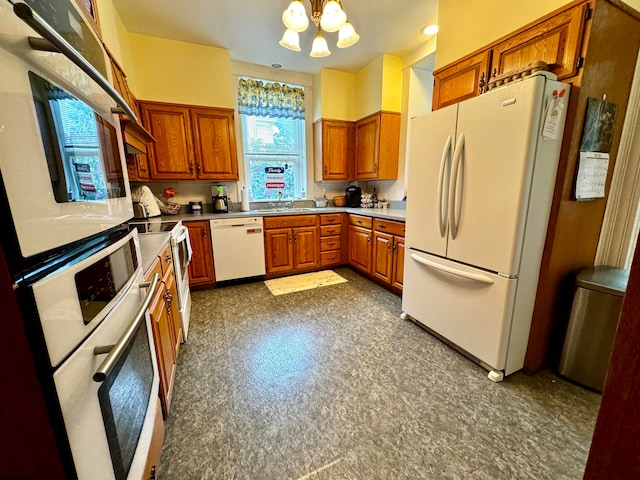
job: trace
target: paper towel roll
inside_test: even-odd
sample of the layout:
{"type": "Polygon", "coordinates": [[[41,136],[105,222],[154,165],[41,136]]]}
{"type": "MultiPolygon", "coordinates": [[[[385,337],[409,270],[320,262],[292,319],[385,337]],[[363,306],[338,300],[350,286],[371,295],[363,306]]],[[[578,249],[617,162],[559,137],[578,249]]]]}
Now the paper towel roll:
{"type": "Polygon", "coordinates": [[[240,190],[241,198],[241,210],[246,212],[250,210],[247,191],[246,190],[244,186],[243,186],[241,192],[240,190]]]}

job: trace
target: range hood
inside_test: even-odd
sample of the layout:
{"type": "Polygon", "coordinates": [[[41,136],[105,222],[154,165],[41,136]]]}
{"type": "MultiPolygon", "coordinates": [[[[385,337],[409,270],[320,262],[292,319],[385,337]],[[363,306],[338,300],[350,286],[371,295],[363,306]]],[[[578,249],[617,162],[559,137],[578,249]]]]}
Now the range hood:
{"type": "Polygon", "coordinates": [[[156,140],[143,126],[136,122],[131,121],[128,117],[121,116],[120,121],[122,128],[123,141],[126,153],[133,154],[147,154],[147,143],[151,142],[156,144],[156,140]]]}

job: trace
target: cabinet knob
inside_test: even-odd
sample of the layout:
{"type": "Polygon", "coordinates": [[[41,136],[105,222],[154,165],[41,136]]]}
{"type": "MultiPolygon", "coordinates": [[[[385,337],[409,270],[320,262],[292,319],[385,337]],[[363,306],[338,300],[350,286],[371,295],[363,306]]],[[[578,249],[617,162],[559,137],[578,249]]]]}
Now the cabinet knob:
{"type": "Polygon", "coordinates": [[[289,239],[289,243],[293,242],[292,241],[292,237],[290,234],[288,238],[289,239]]]}
{"type": "Polygon", "coordinates": [[[332,246],[335,245],[335,242],[331,242],[327,243],[328,246],[332,246]]]}
{"type": "Polygon", "coordinates": [[[328,168],[325,164],[324,170],[325,174],[328,174],[328,168]]]}
{"type": "Polygon", "coordinates": [[[329,217],[328,220],[329,222],[333,222],[335,219],[335,217],[329,217]]]}
{"type": "Polygon", "coordinates": [[[360,220],[357,220],[356,223],[360,224],[364,223],[360,220]]]}
{"type": "Polygon", "coordinates": [[[198,162],[196,165],[196,170],[197,174],[200,174],[201,170],[201,166],[198,162]]]}
{"type": "Polygon", "coordinates": [[[194,173],[194,167],[193,162],[189,162],[189,173],[192,174],[194,173]]]}
{"type": "Polygon", "coordinates": [[[171,255],[169,254],[168,253],[165,257],[165,261],[167,261],[167,262],[171,260],[171,255]]]}
{"type": "Polygon", "coordinates": [[[333,256],[331,256],[327,258],[329,259],[327,260],[333,260],[337,257],[333,256]]]}
{"type": "Polygon", "coordinates": [[[379,223],[378,226],[380,228],[387,228],[387,225],[379,223]]]}
{"type": "Polygon", "coordinates": [[[328,229],[327,231],[328,233],[332,233],[336,230],[332,229],[328,229]]]}

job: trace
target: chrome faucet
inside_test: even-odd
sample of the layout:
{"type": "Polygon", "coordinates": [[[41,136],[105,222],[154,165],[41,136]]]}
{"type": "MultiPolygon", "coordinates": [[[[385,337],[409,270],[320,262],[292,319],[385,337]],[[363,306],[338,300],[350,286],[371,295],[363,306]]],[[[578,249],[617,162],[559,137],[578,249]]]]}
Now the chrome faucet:
{"type": "Polygon", "coordinates": [[[281,206],[282,194],[283,196],[282,191],[278,191],[277,193],[278,199],[278,208],[282,207],[281,206]]]}

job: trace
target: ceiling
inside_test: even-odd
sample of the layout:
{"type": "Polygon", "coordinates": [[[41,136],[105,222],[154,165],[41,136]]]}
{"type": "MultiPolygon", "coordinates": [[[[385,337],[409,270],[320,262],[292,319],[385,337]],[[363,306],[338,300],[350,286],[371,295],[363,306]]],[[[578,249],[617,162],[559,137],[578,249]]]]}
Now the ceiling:
{"type": "MultiPolygon", "coordinates": [[[[308,56],[315,33],[313,22],[300,36],[301,52],[294,52],[281,47],[278,43],[285,29],[280,17],[291,0],[179,0],[112,0],[126,28],[130,32],[166,38],[228,49],[232,60],[267,66],[276,63],[282,65],[283,69],[314,74],[321,68],[328,68],[355,73],[385,52],[402,57],[413,52],[430,39],[420,33],[421,27],[437,22],[438,0],[375,1],[371,0],[342,0],[342,5],[350,21],[360,36],[360,41],[352,47],[341,49],[336,47],[338,33],[323,33],[328,43],[332,55],[322,58],[312,58],[308,56]]],[[[310,0],[302,0],[309,14],[311,9],[310,0]]]]}

